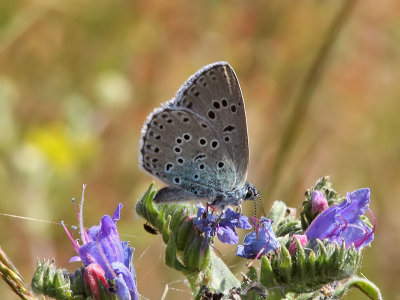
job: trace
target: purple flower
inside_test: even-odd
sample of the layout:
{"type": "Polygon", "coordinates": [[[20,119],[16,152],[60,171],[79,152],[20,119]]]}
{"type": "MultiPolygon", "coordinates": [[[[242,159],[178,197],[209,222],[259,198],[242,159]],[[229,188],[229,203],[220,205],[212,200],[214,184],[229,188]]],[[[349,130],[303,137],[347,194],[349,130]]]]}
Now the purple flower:
{"type": "Polygon", "coordinates": [[[370,197],[370,192],[369,188],[363,188],[349,193],[348,192],[344,201],[338,205],[333,206],[324,211],[314,219],[308,228],[305,233],[309,240],[317,238],[321,240],[325,239],[329,239],[330,242],[337,242],[340,246],[344,240],[347,248],[352,244],[357,248],[364,247],[370,243],[374,238],[375,224],[373,229],[366,225],[366,223],[359,218],[368,209],[372,215],[375,223],[375,219],[369,207],[370,197]]]}
{"type": "Polygon", "coordinates": [[[134,300],[138,299],[138,294],[136,284],[136,275],[132,264],[133,248],[129,246],[127,242],[121,242],[117,229],[116,221],[120,219],[120,211],[123,204],[119,204],[112,218],[108,215],[101,217],[100,225],[91,227],[87,232],[83,225],[83,219],[82,215],[83,207],[83,193],[79,214],[75,206],[79,223],[82,245],[79,245],[73,238],[63,223],[63,225],[79,257],[73,257],[70,261],[81,261],[87,266],[94,264],[98,265],[103,269],[108,280],[115,280],[116,288],[116,293],[120,299],[134,300]]]}
{"type": "Polygon", "coordinates": [[[215,235],[216,231],[216,225],[215,227],[217,216],[206,210],[201,204],[197,204],[198,207],[197,216],[194,220],[194,224],[195,224],[201,233],[202,231],[205,235],[207,240],[209,240],[215,235]]]}
{"type": "Polygon", "coordinates": [[[262,217],[260,222],[256,228],[256,230],[246,235],[243,242],[243,245],[239,245],[237,251],[237,256],[248,258],[256,259],[269,252],[278,249],[279,243],[276,237],[272,227],[272,221],[264,217],[262,217]]]}
{"type": "Polygon", "coordinates": [[[328,209],[329,206],[327,201],[322,192],[318,190],[315,190],[312,195],[312,200],[311,198],[312,204],[312,212],[315,213],[320,213],[327,209],[328,209]]]}
{"type": "Polygon", "coordinates": [[[210,240],[216,234],[221,242],[225,243],[234,244],[238,244],[238,236],[234,228],[247,229],[251,229],[251,225],[248,220],[247,216],[245,216],[235,211],[228,207],[220,216],[215,216],[211,210],[206,210],[202,205],[198,204],[198,209],[197,216],[194,221],[194,223],[200,231],[205,233],[207,240],[210,240]]]}

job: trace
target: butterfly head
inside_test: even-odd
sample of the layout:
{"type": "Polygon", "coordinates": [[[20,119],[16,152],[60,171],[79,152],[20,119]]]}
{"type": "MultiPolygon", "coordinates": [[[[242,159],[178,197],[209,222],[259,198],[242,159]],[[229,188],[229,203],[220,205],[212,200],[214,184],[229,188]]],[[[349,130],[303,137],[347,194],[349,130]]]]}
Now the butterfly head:
{"type": "Polygon", "coordinates": [[[246,193],[244,199],[242,200],[252,200],[256,199],[259,195],[259,194],[256,188],[252,184],[247,182],[245,186],[246,193]]]}

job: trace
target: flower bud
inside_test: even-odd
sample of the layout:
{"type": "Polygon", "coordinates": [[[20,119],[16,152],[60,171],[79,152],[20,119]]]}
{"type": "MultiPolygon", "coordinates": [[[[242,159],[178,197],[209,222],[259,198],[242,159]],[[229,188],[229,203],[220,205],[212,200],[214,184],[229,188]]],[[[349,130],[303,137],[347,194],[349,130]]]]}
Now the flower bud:
{"type": "Polygon", "coordinates": [[[296,234],[292,236],[292,241],[288,250],[289,250],[290,255],[293,256],[297,249],[297,244],[296,239],[298,239],[298,240],[303,247],[306,245],[307,241],[307,236],[305,235],[300,235],[296,234]]]}
{"type": "Polygon", "coordinates": [[[89,265],[85,268],[84,277],[85,284],[88,286],[94,298],[94,299],[99,300],[101,299],[101,290],[102,290],[101,286],[102,284],[105,288],[109,289],[109,285],[105,277],[105,273],[103,269],[102,269],[100,265],[94,263],[89,265]]]}
{"type": "Polygon", "coordinates": [[[312,212],[315,213],[320,213],[327,209],[329,206],[327,200],[324,196],[322,192],[318,190],[314,190],[313,194],[312,195],[312,212]]]}

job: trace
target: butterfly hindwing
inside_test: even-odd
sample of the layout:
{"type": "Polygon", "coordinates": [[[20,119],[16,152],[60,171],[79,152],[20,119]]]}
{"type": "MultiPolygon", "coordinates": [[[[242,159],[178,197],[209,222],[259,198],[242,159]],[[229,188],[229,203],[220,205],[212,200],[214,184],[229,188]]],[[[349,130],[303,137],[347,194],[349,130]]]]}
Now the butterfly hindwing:
{"type": "Polygon", "coordinates": [[[197,197],[211,198],[218,192],[225,192],[235,188],[235,168],[231,158],[227,152],[226,146],[217,139],[217,133],[207,120],[184,108],[165,107],[160,109],[156,109],[150,117],[143,131],[141,147],[141,157],[140,161],[143,168],[169,185],[188,191],[197,197]]]}

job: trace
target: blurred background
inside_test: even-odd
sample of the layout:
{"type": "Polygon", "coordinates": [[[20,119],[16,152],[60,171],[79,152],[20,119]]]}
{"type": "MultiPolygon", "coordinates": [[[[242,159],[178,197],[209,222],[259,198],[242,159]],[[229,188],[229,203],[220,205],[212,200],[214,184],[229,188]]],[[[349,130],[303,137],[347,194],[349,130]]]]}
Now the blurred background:
{"type": "MultiPolygon", "coordinates": [[[[215,61],[226,60],[233,66],[240,81],[246,105],[250,146],[249,180],[258,187],[267,210],[275,199],[285,200],[289,206],[300,207],[306,190],[321,176],[330,175],[336,190],[342,194],[363,187],[371,187],[371,206],[377,218],[377,230],[372,246],[364,251],[362,273],[379,286],[387,299],[399,299],[400,253],[399,183],[400,125],[400,3],[394,0],[371,1],[292,1],[288,0],[252,1],[164,1],[158,0],[116,1],[16,1],[0,1],[0,213],[0,244],[26,279],[31,280],[37,258],[55,258],[58,266],[73,270],[80,264],[67,262],[74,252],[59,222],[63,219],[69,226],[77,224],[70,198],[80,196],[83,183],[87,183],[84,217],[86,227],[96,225],[103,214],[112,214],[118,203],[123,202],[122,219],[118,224],[121,236],[136,248],[134,258],[139,290],[144,299],[159,299],[167,288],[167,299],[192,297],[182,275],[164,265],[164,246],[160,237],[150,235],[143,230],[143,221],[134,211],[135,203],[153,180],[138,167],[138,145],[142,124],[152,109],[172,97],[183,82],[200,67],[215,61]],[[35,220],[10,217],[3,214],[21,216],[35,220]]],[[[234,256],[235,248],[216,245],[238,276],[244,264],[234,256]]],[[[2,280],[0,287],[2,299],[16,299],[2,280]]],[[[358,290],[352,290],[345,299],[367,299],[358,290]]],[[[252,202],[244,204],[244,210],[251,214],[254,208],[252,202]]]]}

